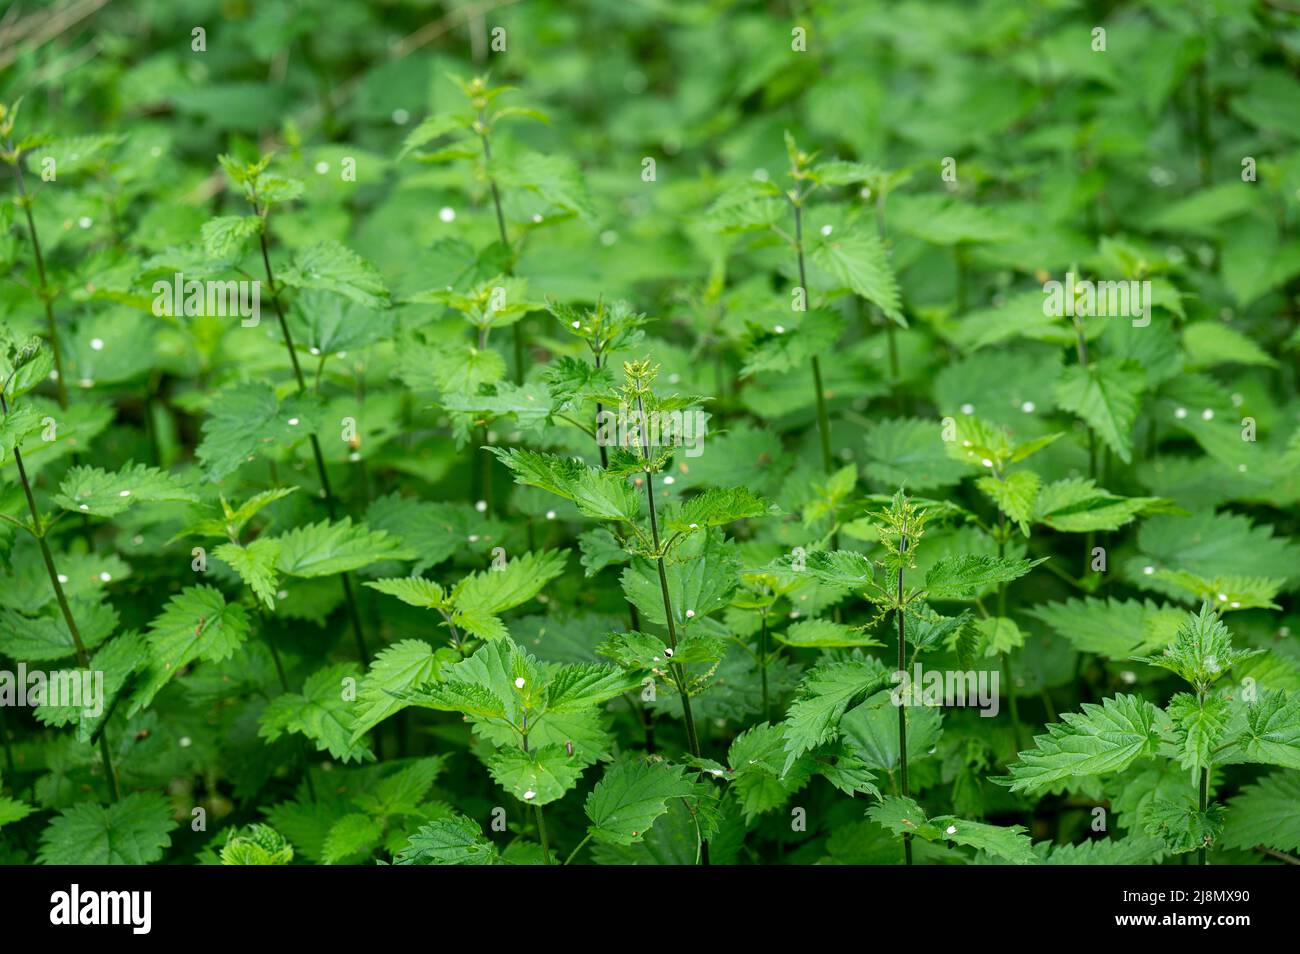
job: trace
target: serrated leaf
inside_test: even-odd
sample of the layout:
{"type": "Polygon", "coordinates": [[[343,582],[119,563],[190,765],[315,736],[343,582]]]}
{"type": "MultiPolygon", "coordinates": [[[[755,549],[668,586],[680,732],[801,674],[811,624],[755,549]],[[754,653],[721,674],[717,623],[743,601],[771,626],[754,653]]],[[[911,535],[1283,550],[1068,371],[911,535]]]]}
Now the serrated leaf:
{"type": "Polygon", "coordinates": [[[351,571],[378,561],[412,559],[417,555],[386,532],[370,529],[364,524],[353,525],[349,516],[332,524],[327,520],[292,529],[276,539],[280,546],[277,569],[286,575],[309,578],[327,576],[351,571]]]}
{"type": "Polygon", "coordinates": [[[640,498],[628,482],[575,459],[517,449],[490,448],[491,452],[514,473],[517,483],[537,487],[573,502],[584,515],[604,520],[633,521],[639,513],[640,498]]]}
{"type": "Polygon", "coordinates": [[[576,757],[567,754],[564,748],[558,745],[546,745],[525,752],[520,749],[506,749],[497,752],[486,759],[488,769],[494,780],[519,800],[529,805],[544,805],[559,799],[576,785],[584,766],[576,757]]]}
{"type": "Polygon", "coordinates": [[[369,747],[358,741],[357,720],[354,704],[347,699],[346,680],[356,681],[361,672],[355,663],[339,663],[320,669],[306,679],[301,693],[285,693],[272,700],[259,718],[259,736],[273,742],[285,733],[301,734],[314,743],[318,751],[327,751],[331,756],[344,762],[366,760],[374,757],[369,747]]]}
{"type": "Polygon", "coordinates": [[[1146,385],[1146,374],[1139,366],[1116,359],[1104,359],[1087,367],[1073,365],[1065,369],[1053,389],[1056,401],[1064,409],[1074,413],[1084,420],[1125,464],[1132,461],[1132,430],[1146,385]]]}
{"type": "Polygon", "coordinates": [[[260,233],[263,221],[260,216],[252,215],[236,216],[218,216],[204,223],[201,230],[201,237],[205,253],[212,259],[236,259],[241,255],[245,245],[250,238],[260,233]]]}
{"type": "Polygon", "coordinates": [[[885,665],[873,657],[864,657],[860,660],[829,663],[814,667],[806,673],[790,706],[783,727],[785,739],[786,760],[781,774],[788,772],[798,758],[806,752],[834,738],[839,730],[839,723],[850,704],[887,682],[891,675],[885,665]]]}
{"type": "Polygon", "coordinates": [[[154,793],[131,793],[108,807],[84,801],[61,812],[46,828],[42,835],[38,858],[40,863],[50,865],[90,865],[149,864],[160,860],[171,843],[170,832],[177,827],[171,808],[163,797],[154,793]]]}
{"type": "Polygon", "coordinates": [[[667,812],[669,799],[690,797],[694,792],[694,783],[684,775],[684,767],[663,762],[639,760],[623,760],[610,766],[587,798],[584,809],[590,822],[589,833],[597,840],[615,844],[628,845],[641,840],[658,818],[667,812]]]}
{"type": "MultiPolygon", "coordinates": [[[[403,697],[411,690],[434,680],[446,660],[427,643],[417,639],[407,639],[394,644],[380,651],[373,660],[370,668],[359,684],[357,696],[357,712],[353,734],[354,740],[388,717],[411,703],[403,697]]],[[[459,654],[452,654],[452,660],[459,654]]]]}
{"type": "Polygon", "coordinates": [[[819,236],[811,250],[811,260],[819,268],[829,274],[835,283],[846,288],[880,308],[881,312],[901,327],[907,327],[907,322],[902,313],[898,286],[884,245],[876,235],[865,232],[842,234],[834,232],[827,236],[819,236]]]}
{"type": "Polygon", "coordinates": [[[158,469],[139,464],[128,464],[116,472],[109,472],[98,468],[81,466],[70,468],[60,486],[60,490],[54,499],[65,510],[104,517],[113,517],[138,503],[165,502],[198,502],[198,495],[182,480],[158,469]]]}
{"type": "Polygon", "coordinates": [[[278,576],[276,568],[280,550],[280,541],[270,538],[260,537],[244,545],[229,543],[218,546],[212,552],[214,556],[234,569],[268,609],[274,610],[278,576]]]}
{"type": "Polygon", "coordinates": [[[1012,790],[1031,794],[1046,789],[1061,779],[1120,771],[1141,757],[1154,754],[1160,739],[1160,729],[1168,721],[1163,713],[1150,703],[1136,696],[1121,694],[1104,700],[1101,705],[1084,702],[1081,713],[1065,713],[1062,722],[1048,725],[1046,734],[1035,737],[1035,748],[1019,753],[1018,761],[1009,766],[1009,775],[1003,779],[994,779],[1012,790]]]}
{"type": "Polygon", "coordinates": [[[187,588],[169,600],[162,613],[151,622],[146,636],[150,658],[143,674],[141,684],[134,694],[129,714],[133,714],[148,705],[181,668],[198,659],[215,662],[229,658],[248,637],[251,625],[247,610],[239,604],[229,604],[218,590],[210,586],[199,585],[187,588]]]}
{"type": "Polygon", "coordinates": [[[371,265],[350,249],[338,242],[329,240],[317,243],[296,255],[291,266],[280,270],[276,276],[282,284],[294,287],[323,290],[341,295],[367,308],[376,309],[386,308],[389,303],[389,293],[378,271],[371,265]]]}
{"type": "Polygon", "coordinates": [[[462,815],[456,814],[421,826],[394,857],[394,865],[488,865],[500,863],[497,847],[483,834],[481,825],[462,815]]]}
{"type": "Polygon", "coordinates": [[[927,572],[925,587],[929,599],[968,599],[987,587],[1014,581],[1045,560],[1012,559],[978,554],[964,554],[956,556],[940,558],[927,572]]]}

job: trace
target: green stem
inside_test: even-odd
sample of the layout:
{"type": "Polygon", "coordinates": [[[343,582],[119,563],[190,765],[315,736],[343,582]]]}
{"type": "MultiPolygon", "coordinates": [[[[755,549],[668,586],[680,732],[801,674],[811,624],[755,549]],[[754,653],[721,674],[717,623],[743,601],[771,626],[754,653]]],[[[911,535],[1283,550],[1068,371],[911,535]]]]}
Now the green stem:
{"type": "Polygon", "coordinates": [[[769,633],[767,623],[767,615],[765,611],[761,617],[760,640],[760,650],[759,663],[761,678],[761,691],[762,709],[765,720],[770,721],[770,709],[768,667],[769,651],[769,633]]]}
{"type": "MultiPolygon", "coordinates": [[[[67,389],[64,376],[58,328],[52,305],[52,296],[48,284],[42,251],[31,208],[32,200],[26,190],[22,170],[22,157],[15,154],[14,169],[16,186],[27,221],[39,280],[41,297],[46,315],[48,332],[55,365],[57,397],[60,408],[66,409],[68,405],[67,389]]],[[[14,148],[11,140],[7,149],[12,153],[14,148]]]]}
{"type": "MultiPolygon", "coordinates": [[[[670,647],[675,654],[677,643],[673,611],[660,541],[653,490],[653,475],[649,467],[650,460],[648,423],[642,397],[637,395],[638,414],[641,421],[641,449],[647,466],[644,472],[650,525],[670,647]]],[[[683,715],[690,753],[698,760],[702,757],[683,668],[679,663],[673,662],[669,667],[682,700],[683,715]]],[[[701,864],[708,865],[709,859],[707,842],[701,841],[701,864]]]]}
{"type": "Polygon", "coordinates": [[[543,863],[550,866],[552,863],[549,847],[548,835],[545,822],[543,810],[541,805],[535,803],[534,807],[543,857],[543,863]]]}
{"type": "Polygon", "coordinates": [[[591,839],[592,835],[589,831],[574,849],[563,863],[566,866],[572,862],[579,852],[587,843],[591,839]]]}
{"type": "MultiPolygon", "coordinates": [[[[275,281],[269,255],[267,236],[269,222],[265,222],[259,237],[261,250],[268,286],[289,355],[300,395],[307,391],[306,381],[301,368],[275,281]]],[[[357,648],[362,664],[368,667],[370,658],[348,573],[342,573],[339,577],[344,595],[357,648]]],[[[336,503],[330,484],[323,455],[317,435],[312,433],[309,438],[329,518],[332,524],[336,519],[336,503]]]]}
{"type": "MultiPolygon", "coordinates": [[[[39,545],[44,563],[59,607],[74,643],[79,667],[88,670],[90,666],[89,656],[66,597],[48,543],[20,449],[15,445],[13,451],[16,466],[32,517],[32,528],[39,545]]],[[[112,797],[115,802],[121,798],[117,778],[106,737],[106,731],[100,731],[99,746],[112,797]]],[[[0,390],[0,409],[7,418],[9,412],[9,406],[0,390]]]]}
{"type": "MultiPolygon", "coordinates": [[[[897,646],[897,671],[903,674],[906,670],[904,605],[904,567],[900,565],[897,574],[896,590],[897,646]]],[[[900,787],[903,798],[909,797],[906,709],[908,702],[905,698],[898,708],[899,749],[900,759],[900,787]]],[[[912,865],[913,861],[911,837],[910,833],[904,833],[905,864],[912,865]]],[[[907,550],[907,535],[900,535],[899,552],[900,558],[907,550]]]]}
{"type": "MultiPolygon", "coordinates": [[[[507,275],[513,275],[513,254],[510,244],[503,212],[499,188],[494,176],[488,170],[487,175],[494,206],[500,241],[507,251],[507,275]]],[[[522,320],[512,325],[515,363],[515,372],[514,377],[516,385],[522,384],[524,371],[524,340],[521,328],[522,320]]],[[[489,139],[484,122],[484,112],[480,110],[479,121],[484,130],[480,135],[484,154],[485,166],[490,165],[492,158],[489,139]]]]}

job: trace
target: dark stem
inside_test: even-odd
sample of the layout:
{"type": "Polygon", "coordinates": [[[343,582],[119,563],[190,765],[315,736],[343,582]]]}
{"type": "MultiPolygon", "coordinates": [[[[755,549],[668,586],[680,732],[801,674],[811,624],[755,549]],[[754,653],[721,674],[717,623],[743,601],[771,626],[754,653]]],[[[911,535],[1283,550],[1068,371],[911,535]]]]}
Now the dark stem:
{"type": "MultiPolygon", "coordinates": [[[[88,670],[90,666],[89,656],[65,595],[45,534],[36,502],[19,448],[15,445],[13,451],[16,466],[32,517],[34,535],[38,542],[46,569],[59,607],[74,642],[79,668],[88,670]]],[[[107,742],[105,729],[100,731],[99,746],[112,797],[115,802],[121,798],[116,774],[107,742]]],[[[8,404],[0,390],[0,408],[7,418],[9,411],[8,404]]]]}
{"type": "MultiPolygon", "coordinates": [[[[509,241],[502,206],[499,188],[494,176],[488,171],[487,175],[494,206],[500,241],[507,251],[507,275],[513,274],[513,254],[509,241]]],[[[515,384],[522,384],[524,369],[524,341],[521,329],[522,319],[512,325],[515,363],[515,384]]],[[[484,153],[485,165],[491,163],[492,157],[486,126],[480,134],[484,153]]],[[[479,120],[482,125],[485,115],[480,111],[479,120]]]]}
{"type": "MultiPolygon", "coordinates": [[[[48,332],[51,340],[51,346],[55,364],[57,397],[60,408],[66,409],[68,404],[66,384],[64,377],[60,342],[57,324],[52,305],[52,297],[48,284],[42,251],[31,209],[31,199],[26,190],[21,167],[22,161],[21,156],[15,156],[14,168],[16,185],[27,220],[40,286],[41,297],[46,315],[48,332]]],[[[13,147],[12,140],[8,147],[12,153],[13,147]]]]}
{"type": "MultiPolygon", "coordinates": [[[[265,223],[259,237],[262,256],[271,298],[275,308],[300,394],[308,390],[279,296],[270,261],[266,233],[269,226],[265,223]]],[[[347,573],[339,575],[357,647],[362,664],[368,667],[370,659],[358,610],[347,573]]],[[[309,437],[329,520],[333,523],[336,519],[336,504],[329,481],[324,459],[317,435],[313,432],[309,437]]]]}
{"type": "MultiPolygon", "coordinates": [[[[650,525],[670,647],[676,653],[677,643],[673,611],[660,541],[653,490],[653,476],[649,468],[650,455],[648,421],[645,413],[643,399],[637,395],[638,413],[641,423],[641,449],[646,462],[645,481],[650,525]]],[[[683,668],[680,664],[673,662],[669,667],[682,700],[683,714],[690,753],[698,760],[702,757],[683,668]]],[[[701,858],[704,865],[709,864],[707,842],[701,841],[701,858]]]]}

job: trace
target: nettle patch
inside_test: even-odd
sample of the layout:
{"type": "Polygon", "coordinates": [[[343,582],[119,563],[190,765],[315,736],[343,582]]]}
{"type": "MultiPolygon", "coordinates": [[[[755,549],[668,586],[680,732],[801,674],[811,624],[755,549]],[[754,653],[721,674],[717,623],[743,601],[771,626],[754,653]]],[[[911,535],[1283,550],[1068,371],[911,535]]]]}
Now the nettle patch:
{"type": "MultiPolygon", "coordinates": [[[[1300,846],[1300,646],[1294,638],[1300,460],[1297,81],[1286,72],[1279,5],[1205,25],[1178,3],[1124,4],[1097,27],[1082,12],[1019,14],[993,30],[970,5],[868,17],[854,4],[813,5],[804,24],[734,10],[742,42],[720,50],[704,3],[674,26],[669,49],[630,23],[583,38],[564,6],[538,2],[453,22],[494,70],[431,70],[418,22],[381,67],[352,62],[393,27],[372,17],[308,27],[237,19],[195,39],[162,9],[151,42],[187,37],[148,61],[116,48],[111,70],[70,78],[66,101],[38,95],[40,48],[0,83],[0,150],[9,196],[0,208],[0,738],[0,862],[17,863],[390,864],[1024,864],[1295,863],[1300,846]],[[641,64],[598,98],[564,77],[623,61],[641,64]],[[120,114],[101,93],[153,105],[120,114]],[[279,42],[309,55],[259,62],[279,42]]],[[[104,34],[128,38],[139,24],[107,12],[104,34]]]]}

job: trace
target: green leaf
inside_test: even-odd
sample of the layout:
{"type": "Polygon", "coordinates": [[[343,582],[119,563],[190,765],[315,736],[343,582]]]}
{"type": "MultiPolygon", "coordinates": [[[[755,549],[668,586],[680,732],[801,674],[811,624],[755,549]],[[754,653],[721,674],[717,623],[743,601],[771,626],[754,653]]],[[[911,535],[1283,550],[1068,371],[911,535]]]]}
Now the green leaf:
{"type": "Polygon", "coordinates": [[[1139,365],[1117,359],[1104,359],[1087,367],[1073,365],[1066,368],[1052,391],[1058,404],[1083,419],[1112,450],[1127,464],[1132,461],[1132,430],[1146,385],[1146,374],[1139,365]]]}
{"type": "Polygon", "coordinates": [[[0,418],[0,462],[8,460],[16,446],[20,448],[27,438],[43,430],[42,416],[38,410],[29,403],[25,403],[17,407],[11,407],[8,414],[0,418]]]}
{"type": "Polygon", "coordinates": [[[155,468],[129,463],[118,472],[109,472],[98,468],[82,466],[70,468],[60,486],[60,490],[54,499],[63,509],[103,517],[113,517],[137,503],[168,502],[184,502],[197,503],[199,499],[196,493],[180,479],[155,468]]]}
{"type": "Polygon", "coordinates": [[[250,238],[260,233],[263,226],[262,217],[254,215],[243,216],[222,216],[211,219],[204,223],[201,230],[201,237],[205,253],[212,259],[236,259],[242,254],[244,246],[250,238]]]}
{"type": "Polygon", "coordinates": [[[663,762],[643,760],[624,760],[611,765],[589,795],[585,804],[585,811],[590,822],[589,833],[599,841],[622,845],[629,845],[642,839],[657,819],[668,811],[668,800],[694,795],[694,783],[684,775],[684,767],[663,762]]]}
{"type": "Polygon", "coordinates": [[[536,554],[531,552],[510,560],[500,569],[494,568],[474,574],[462,580],[452,591],[449,599],[454,608],[453,621],[479,638],[494,639],[507,635],[504,624],[497,618],[499,614],[522,604],[533,598],[550,582],[563,572],[569,551],[561,550],[536,554]]]}
{"type": "Polygon", "coordinates": [[[1144,829],[1148,835],[1161,839],[1167,850],[1174,854],[1185,853],[1212,846],[1223,827],[1224,806],[1212,803],[1204,813],[1190,800],[1178,802],[1154,800],[1148,809],[1148,816],[1144,829]]]}
{"type": "Polygon", "coordinates": [[[270,826],[257,822],[246,827],[230,831],[220,853],[221,865],[261,866],[286,865],[292,862],[295,850],[287,840],[270,826]]]}
{"type": "Polygon", "coordinates": [[[1116,660],[1128,659],[1140,653],[1162,648],[1172,639],[1187,614],[1175,607],[1161,607],[1150,601],[1107,599],[1088,597],[1083,599],[1072,598],[1064,602],[1041,604],[1028,610],[1029,614],[1042,621],[1079,651],[1098,654],[1116,660]]]}
{"type": "Polygon", "coordinates": [[[1300,802],[1300,775],[1293,772],[1275,772],[1242,789],[1240,793],[1228,801],[1228,810],[1220,844],[1224,847],[1252,850],[1258,845],[1289,853],[1300,851],[1300,812],[1295,811],[1300,802]]]}
{"type": "Polygon", "coordinates": [[[572,159],[558,153],[548,154],[529,152],[497,165],[498,183],[503,188],[520,188],[536,194],[551,205],[576,214],[585,220],[595,220],[596,212],[587,188],[585,179],[577,164],[572,159]]]}
{"type": "MultiPolygon", "coordinates": [[[[685,539],[665,562],[665,572],[675,625],[680,632],[699,625],[707,616],[726,605],[738,585],[741,565],[734,546],[716,529],[704,534],[695,534],[685,539]]],[[[637,559],[622,572],[621,580],[624,593],[637,607],[643,618],[656,625],[667,625],[660,580],[654,564],[645,559],[637,559]]]]}
{"type": "Polygon", "coordinates": [[[500,863],[497,847],[484,835],[479,823],[459,814],[454,814],[422,826],[410,837],[405,846],[394,857],[394,865],[488,865],[500,863]]]}
{"type": "Polygon", "coordinates": [[[1229,730],[1237,734],[1230,737],[1230,744],[1221,755],[1220,761],[1224,764],[1245,762],[1280,766],[1285,768],[1300,769],[1300,695],[1280,690],[1263,693],[1257,703],[1246,706],[1244,727],[1238,730],[1239,721],[1235,719],[1229,730]]]}
{"type": "Polygon", "coordinates": [[[296,528],[276,538],[280,546],[277,568],[281,572],[291,576],[310,578],[348,572],[382,560],[412,560],[416,554],[386,532],[370,529],[364,524],[353,525],[349,516],[332,524],[326,520],[296,528]]]}
{"type": "Polygon", "coordinates": [[[245,545],[229,543],[218,546],[212,552],[214,556],[234,569],[260,600],[272,611],[275,607],[278,575],[276,569],[281,546],[280,541],[270,538],[260,537],[245,545]]]}
{"type": "Polygon", "coordinates": [[[317,429],[320,413],[312,397],[294,395],[279,402],[271,385],[259,382],[246,382],[228,387],[213,398],[210,415],[202,427],[203,438],[194,452],[212,481],[219,481],[260,452],[285,450],[304,440],[317,429]]]}
{"type": "Polygon", "coordinates": [[[1129,523],[1137,516],[1167,505],[1167,501],[1154,497],[1120,497],[1095,486],[1094,481],[1084,478],[1069,478],[1043,485],[1034,503],[1032,519],[1061,532],[1085,533],[1115,530],[1129,523]]]}
{"type": "Polygon", "coordinates": [[[46,828],[42,835],[38,861],[48,865],[98,865],[149,864],[160,860],[171,843],[170,832],[177,827],[171,807],[162,796],[154,793],[131,793],[108,807],[85,801],[62,811],[46,828]]]}
{"type": "Polygon", "coordinates": [[[799,621],[790,625],[786,631],[774,633],[776,639],[783,644],[798,648],[828,648],[873,647],[883,645],[880,641],[867,633],[864,627],[856,627],[821,619],[799,621]]]}
{"type": "Polygon", "coordinates": [[[147,638],[150,658],[144,672],[141,684],[132,697],[130,715],[149,705],[158,692],[175,676],[178,670],[198,659],[217,662],[231,657],[250,634],[250,620],[246,609],[238,604],[227,604],[220,591],[204,584],[187,588],[169,600],[162,613],[150,623],[147,638]]]}
{"type": "Polygon", "coordinates": [[[1007,785],[1011,790],[1031,794],[1043,791],[1062,779],[1121,771],[1140,757],[1153,755],[1160,740],[1161,729],[1168,721],[1162,712],[1150,703],[1136,696],[1121,694],[1104,700],[1101,705],[1084,702],[1081,713],[1065,713],[1061,723],[1049,724],[1047,734],[1035,737],[1036,748],[1019,753],[1019,761],[1009,766],[1009,776],[992,780],[1007,785]]]}
{"type": "Polygon", "coordinates": [[[640,677],[609,666],[594,664],[577,664],[557,667],[549,682],[546,709],[548,713],[577,711],[595,706],[640,686],[640,677]]]}
{"type": "Polygon", "coordinates": [[[519,800],[530,805],[544,805],[559,799],[576,784],[584,766],[575,756],[568,755],[563,747],[558,745],[546,745],[525,752],[520,749],[507,748],[487,757],[486,764],[494,780],[519,800]]]}
{"type": "Polygon", "coordinates": [[[383,834],[383,826],[380,821],[362,813],[351,813],[336,821],[326,838],[323,848],[323,861],[327,864],[337,864],[347,859],[369,855],[379,843],[383,834]]]}
{"type": "Polygon", "coordinates": [[[373,309],[387,308],[389,301],[389,293],[378,271],[353,251],[336,241],[327,240],[317,243],[296,255],[291,266],[279,270],[277,277],[281,284],[298,288],[323,290],[341,295],[365,307],[373,309]]]}
{"type": "MultiPolygon", "coordinates": [[[[102,687],[96,685],[87,696],[83,682],[82,706],[57,706],[44,703],[35,710],[35,717],[44,724],[58,726],[73,724],[77,726],[76,738],[82,743],[90,742],[111,712],[120,694],[135,674],[147,664],[149,655],[146,643],[136,631],[130,631],[119,635],[99,648],[90,660],[89,670],[70,670],[83,679],[85,673],[102,674],[102,687]]],[[[50,673],[51,683],[56,674],[50,673]]]]}
{"type": "Polygon", "coordinates": [[[951,815],[938,816],[928,820],[923,809],[911,798],[890,795],[882,798],[881,802],[868,810],[868,816],[883,828],[897,835],[909,834],[927,841],[948,841],[975,848],[1014,864],[1035,864],[1039,862],[1023,826],[1002,827],[961,819],[951,815]]]}
{"type": "Polygon", "coordinates": [[[1018,579],[1046,560],[1011,559],[978,554],[964,554],[956,556],[940,558],[927,572],[925,587],[929,599],[958,599],[971,598],[983,589],[1018,579]]]}
{"type": "MultiPolygon", "coordinates": [[[[907,687],[877,693],[844,714],[839,728],[847,743],[868,769],[894,772],[899,766],[899,706],[895,701],[908,703],[902,706],[907,722],[909,763],[914,764],[926,756],[939,740],[942,729],[942,710],[937,706],[920,704],[909,699],[914,691],[919,697],[924,691],[923,685],[911,684],[907,687]]],[[[967,701],[973,705],[976,700],[972,698],[967,701]]]]}
{"type": "Polygon", "coordinates": [[[1207,698],[1202,706],[1195,696],[1188,693],[1178,693],[1171,700],[1166,710],[1172,723],[1173,735],[1172,743],[1176,750],[1182,767],[1198,772],[1203,768],[1211,768],[1213,755],[1226,734],[1230,707],[1227,700],[1214,697],[1207,698]]]}
{"type": "Polygon", "coordinates": [[[639,513],[640,499],[635,490],[626,480],[615,477],[598,468],[592,467],[576,459],[518,449],[488,448],[496,457],[513,472],[517,483],[537,487],[573,502],[583,514],[597,519],[632,522],[639,513]]]}
{"type": "Polygon", "coordinates": [[[889,669],[875,657],[864,657],[859,660],[827,663],[815,667],[806,673],[788,710],[784,726],[786,760],[781,774],[787,773],[799,757],[817,746],[832,740],[839,731],[840,720],[852,702],[868,694],[889,680],[889,669]]]}
{"type": "Polygon", "coordinates": [[[444,664],[457,659],[458,654],[448,650],[436,651],[427,643],[418,639],[407,639],[394,644],[380,651],[372,661],[370,668],[358,687],[357,700],[357,712],[353,734],[354,740],[393,714],[412,703],[404,697],[410,690],[436,679],[444,664]]]}
{"type": "Polygon", "coordinates": [[[778,512],[772,505],[747,488],[713,488],[693,497],[684,504],[677,513],[666,520],[666,526],[669,532],[687,534],[703,528],[723,526],[738,520],[759,517],[778,512]]]}
{"type": "Polygon", "coordinates": [[[0,795],[0,829],[5,825],[20,821],[35,811],[33,807],[21,801],[0,795]]]}
{"type": "MultiPolygon", "coordinates": [[[[47,608],[47,615],[27,617],[12,610],[0,610],[0,651],[14,659],[31,662],[54,660],[70,657],[76,654],[76,644],[61,613],[53,613],[47,608]]],[[[70,608],[85,646],[88,650],[97,646],[112,634],[118,624],[118,614],[111,604],[81,600],[70,600],[70,608]]]]}
{"type": "Polygon", "coordinates": [[[328,751],[331,756],[344,762],[369,760],[374,756],[368,747],[357,740],[357,720],[354,704],[347,699],[350,679],[353,686],[360,671],[356,664],[348,662],[331,665],[317,671],[307,678],[301,693],[285,693],[272,700],[259,719],[259,735],[272,743],[286,732],[300,734],[314,742],[318,751],[328,751]]]}
{"type": "Polygon", "coordinates": [[[1018,525],[1025,534],[1029,533],[1028,525],[1035,511],[1035,506],[1041,485],[1041,478],[1032,471],[1021,470],[1008,473],[1004,477],[984,476],[976,481],[977,487],[992,499],[999,509],[1018,525]]]}
{"type": "Polygon", "coordinates": [[[865,555],[856,551],[839,550],[830,552],[818,551],[807,554],[804,559],[802,569],[797,569],[789,557],[783,560],[783,564],[790,564],[792,570],[806,573],[818,582],[829,586],[860,591],[866,588],[873,578],[874,572],[871,562],[865,555]]]}
{"type": "Polygon", "coordinates": [[[409,605],[422,608],[437,609],[447,607],[447,595],[441,586],[434,582],[420,577],[382,579],[377,581],[367,581],[365,585],[378,591],[395,597],[409,605]]]}
{"type": "Polygon", "coordinates": [[[911,492],[954,485],[960,482],[967,471],[961,463],[950,458],[942,437],[942,426],[939,421],[916,418],[899,418],[876,421],[865,436],[865,450],[868,462],[865,467],[865,475],[878,484],[891,488],[904,487],[911,492]]]}
{"type": "Polygon", "coordinates": [[[1233,650],[1230,632],[1208,603],[1203,603],[1199,613],[1187,613],[1172,642],[1160,656],[1137,657],[1140,661],[1174,672],[1201,692],[1206,690],[1238,662],[1259,654],[1262,650],[1233,650]]]}
{"type": "Polygon", "coordinates": [[[908,327],[901,310],[898,286],[884,245],[877,236],[864,232],[845,234],[833,232],[828,236],[818,236],[811,249],[811,260],[816,266],[830,275],[833,281],[879,307],[883,313],[899,326],[908,327]]]}

